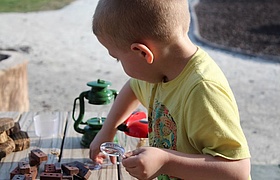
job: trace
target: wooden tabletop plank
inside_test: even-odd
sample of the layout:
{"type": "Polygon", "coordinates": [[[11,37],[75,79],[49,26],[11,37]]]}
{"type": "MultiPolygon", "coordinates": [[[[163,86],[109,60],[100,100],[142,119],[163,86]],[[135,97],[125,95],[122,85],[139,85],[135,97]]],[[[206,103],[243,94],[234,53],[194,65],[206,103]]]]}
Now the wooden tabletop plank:
{"type": "MultiPolygon", "coordinates": [[[[39,179],[39,175],[43,170],[45,162],[46,163],[54,163],[58,161],[58,156],[52,154],[52,150],[57,149],[59,153],[61,148],[65,125],[68,114],[65,112],[55,112],[59,118],[58,125],[59,126],[58,131],[58,136],[56,137],[51,137],[45,138],[36,136],[35,131],[34,123],[33,122],[33,118],[35,114],[34,112],[29,112],[21,114],[19,121],[20,126],[22,131],[26,131],[27,132],[30,139],[30,147],[27,149],[20,151],[11,153],[4,158],[1,159],[0,170],[1,168],[0,175],[0,179],[9,179],[10,175],[10,173],[14,168],[18,166],[18,162],[23,161],[29,161],[28,156],[32,149],[39,149],[41,150],[48,155],[48,161],[44,162],[40,165],[38,174],[37,178],[39,179]]],[[[1,112],[1,116],[5,116],[2,114],[1,112]]]]}

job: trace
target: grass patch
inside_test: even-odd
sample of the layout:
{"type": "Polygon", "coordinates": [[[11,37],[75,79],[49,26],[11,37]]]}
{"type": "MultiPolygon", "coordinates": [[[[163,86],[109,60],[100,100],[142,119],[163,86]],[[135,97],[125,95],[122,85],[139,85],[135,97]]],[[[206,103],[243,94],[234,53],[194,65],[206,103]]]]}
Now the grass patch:
{"type": "Polygon", "coordinates": [[[62,8],[67,5],[76,0],[0,0],[0,12],[30,12],[39,11],[56,10],[62,8]]]}

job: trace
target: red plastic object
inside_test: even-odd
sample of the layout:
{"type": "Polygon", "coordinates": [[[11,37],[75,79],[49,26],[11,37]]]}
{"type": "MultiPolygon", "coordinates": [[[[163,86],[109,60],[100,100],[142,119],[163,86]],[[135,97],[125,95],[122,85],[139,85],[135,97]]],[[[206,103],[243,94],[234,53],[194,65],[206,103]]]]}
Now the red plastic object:
{"type": "Polygon", "coordinates": [[[124,123],[118,126],[118,130],[123,131],[126,135],[139,138],[147,138],[148,136],[148,122],[146,118],[146,113],[144,112],[138,111],[133,113],[125,120],[125,122],[124,123]]]}

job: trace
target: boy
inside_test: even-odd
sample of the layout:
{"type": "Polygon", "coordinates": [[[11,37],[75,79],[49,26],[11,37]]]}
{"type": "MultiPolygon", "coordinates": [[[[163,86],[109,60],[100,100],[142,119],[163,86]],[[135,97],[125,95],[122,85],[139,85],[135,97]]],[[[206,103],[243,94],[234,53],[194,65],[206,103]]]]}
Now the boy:
{"type": "Polygon", "coordinates": [[[148,109],[149,133],[149,141],[150,147],[142,147],[126,154],[127,158],[122,161],[123,165],[130,174],[139,179],[152,179],[156,177],[160,179],[212,179],[216,180],[243,179],[250,179],[250,155],[246,139],[240,126],[238,110],[234,97],[226,79],[222,72],[212,59],[201,49],[193,44],[188,37],[190,18],[187,0],[99,0],[93,19],[93,31],[100,43],[106,47],[110,55],[120,61],[126,73],[132,77],[124,86],[117,97],[101,130],[90,145],[90,158],[97,162],[102,163],[104,155],[100,154],[99,147],[102,142],[112,141],[119,125],[142,103],[148,109]]]}

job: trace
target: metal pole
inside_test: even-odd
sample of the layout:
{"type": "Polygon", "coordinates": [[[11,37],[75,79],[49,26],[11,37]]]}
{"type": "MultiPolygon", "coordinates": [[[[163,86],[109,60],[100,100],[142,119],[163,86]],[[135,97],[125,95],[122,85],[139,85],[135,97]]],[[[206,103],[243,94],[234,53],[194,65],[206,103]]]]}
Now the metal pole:
{"type": "Polygon", "coordinates": [[[122,175],[121,170],[121,165],[120,158],[121,157],[117,156],[117,170],[118,180],[121,180],[121,173],[122,175]]]}

